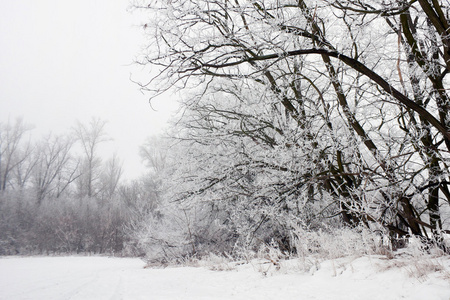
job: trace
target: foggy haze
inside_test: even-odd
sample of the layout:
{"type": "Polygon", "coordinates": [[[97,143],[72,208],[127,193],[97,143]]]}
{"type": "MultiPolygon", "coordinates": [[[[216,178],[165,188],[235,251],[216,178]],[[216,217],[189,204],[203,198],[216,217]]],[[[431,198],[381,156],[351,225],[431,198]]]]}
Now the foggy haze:
{"type": "Polygon", "coordinates": [[[22,0],[18,1],[1,1],[0,6],[0,55],[0,123],[18,117],[23,117],[24,121],[35,125],[34,134],[67,132],[74,125],[76,120],[85,123],[93,117],[109,121],[105,129],[114,141],[106,145],[108,156],[115,151],[124,162],[125,176],[134,178],[143,170],[138,156],[138,146],[142,144],[147,136],[157,134],[162,131],[171,112],[169,100],[161,99],[152,102],[153,111],[148,102],[148,97],[140,92],[138,86],[129,79],[138,79],[140,74],[148,77],[147,71],[133,65],[133,58],[139,54],[140,47],[144,42],[140,28],[139,16],[129,12],[129,0],[111,1],[65,1],[45,0],[41,1],[22,0]]]}

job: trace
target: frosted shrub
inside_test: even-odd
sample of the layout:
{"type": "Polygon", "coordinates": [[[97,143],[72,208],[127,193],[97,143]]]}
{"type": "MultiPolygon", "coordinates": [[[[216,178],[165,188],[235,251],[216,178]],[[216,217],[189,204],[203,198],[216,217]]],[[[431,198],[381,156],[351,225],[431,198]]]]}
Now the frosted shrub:
{"type": "Polygon", "coordinates": [[[181,209],[179,203],[168,203],[162,207],[158,213],[151,213],[132,225],[129,229],[133,246],[137,252],[141,252],[150,263],[189,263],[193,260],[204,257],[208,257],[212,253],[221,254],[231,251],[231,246],[229,230],[219,221],[221,218],[220,213],[207,206],[198,205],[181,209]]]}
{"type": "Polygon", "coordinates": [[[201,258],[203,259],[199,260],[198,260],[196,265],[208,268],[209,269],[215,271],[230,271],[235,270],[236,266],[236,264],[231,257],[230,257],[226,255],[218,255],[211,253],[201,258]]]}
{"type": "Polygon", "coordinates": [[[445,256],[445,252],[437,246],[424,241],[418,237],[411,236],[408,241],[406,248],[400,251],[401,256],[407,257],[407,264],[406,262],[400,265],[409,277],[416,278],[419,282],[423,282],[429,279],[430,274],[438,272],[442,272],[444,276],[448,277],[449,275],[445,266],[448,261],[448,257],[445,256]]]}
{"type": "Polygon", "coordinates": [[[257,253],[256,252],[256,257],[262,259],[267,260],[273,264],[276,265],[282,260],[289,257],[289,255],[280,250],[279,246],[273,239],[270,243],[261,245],[261,246],[257,253]]]}
{"type": "Polygon", "coordinates": [[[293,238],[293,242],[297,251],[297,255],[300,257],[315,255],[325,259],[330,259],[353,255],[353,256],[357,256],[376,253],[380,246],[380,237],[366,229],[360,228],[355,229],[343,228],[337,228],[328,230],[310,231],[301,228],[297,228],[292,232],[293,238]]]}
{"type": "Polygon", "coordinates": [[[117,255],[121,253],[126,237],[123,231],[123,226],[128,220],[125,215],[128,209],[119,199],[110,199],[109,205],[101,205],[96,198],[76,198],[68,196],[57,198],[42,199],[40,204],[36,204],[33,192],[18,192],[4,193],[0,201],[0,255],[13,255],[79,253],[108,253],[117,255]]]}

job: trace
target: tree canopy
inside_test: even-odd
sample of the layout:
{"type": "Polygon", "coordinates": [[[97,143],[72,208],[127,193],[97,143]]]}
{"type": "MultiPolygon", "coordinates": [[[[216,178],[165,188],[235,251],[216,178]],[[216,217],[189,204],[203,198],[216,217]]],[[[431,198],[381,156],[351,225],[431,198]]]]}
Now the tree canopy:
{"type": "Polygon", "coordinates": [[[183,145],[174,181],[177,185],[171,200],[190,203],[209,202],[212,210],[221,208],[223,224],[233,220],[232,231],[239,231],[248,222],[244,235],[254,235],[268,224],[273,236],[282,236],[299,224],[312,227],[335,222],[385,230],[393,236],[416,235],[427,239],[448,228],[446,215],[450,201],[448,165],[450,145],[450,103],[449,98],[450,42],[450,7],[446,1],[430,0],[392,1],[320,0],[247,1],[239,0],[151,0],[136,5],[151,15],[144,29],[149,38],[148,52],[138,62],[150,66],[158,74],[141,87],[153,95],[172,90],[183,90],[183,111],[173,136],[183,145]]]}

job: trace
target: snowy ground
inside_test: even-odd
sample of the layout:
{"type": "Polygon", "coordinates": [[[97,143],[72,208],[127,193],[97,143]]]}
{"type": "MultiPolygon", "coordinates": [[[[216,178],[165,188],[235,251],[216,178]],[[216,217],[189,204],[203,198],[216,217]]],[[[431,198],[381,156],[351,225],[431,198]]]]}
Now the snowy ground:
{"type": "Polygon", "coordinates": [[[280,268],[267,261],[238,265],[223,262],[214,264],[210,262],[203,267],[170,267],[163,269],[144,268],[145,263],[138,259],[95,257],[10,257],[0,258],[0,299],[44,299],[48,300],[55,299],[259,299],[347,299],[428,299],[450,299],[450,259],[445,257],[437,258],[424,258],[406,257],[390,260],[380,256],[356,258],[343,258],[315,264],[314,260],[293,260],[281,263],[280,268]],[[213,268],[223,271],[211,270],[213,268]]]}

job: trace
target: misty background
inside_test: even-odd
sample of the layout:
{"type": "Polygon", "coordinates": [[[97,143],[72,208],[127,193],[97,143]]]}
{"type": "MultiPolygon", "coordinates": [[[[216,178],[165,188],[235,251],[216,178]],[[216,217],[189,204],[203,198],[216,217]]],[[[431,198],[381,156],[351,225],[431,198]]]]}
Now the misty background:
{"type": "Polygon", "coordinates": [[[142,94],[137,84],[133,82],[149,76],[147,70],[133,63],[145,41],[141,31],[142,19],[138,12],[130,10],[130,0],[109,1],[105,0],[93,1],[65,1],[45,0],[41,1],[20,0],[18,1],[0,1],[0,105],[0,122],[11,122],[20,116],[26,123],[34,126],[32,136],[37,137],[50,132],[60,134],[70,131],[77,121],[86,124],[94,117],[106,121],[105,131],[112,140],[100,147],[105,156],[110,156],[115,153],[123,162],[124,177],[129,179],[138,177],[144,170],[138,154],[138,149],[145,141],[148,136],[160,134],[164,129],[169,116],[174,112],[176,105],[169,97],[153,99],[150,107],[148,96],[142,94]]]}

